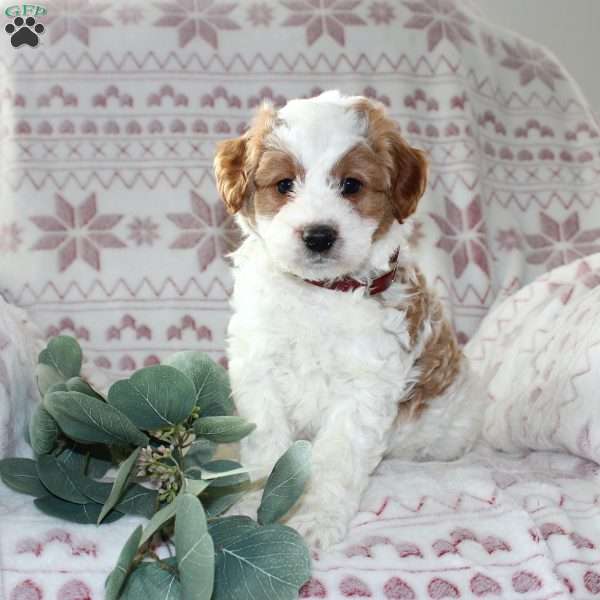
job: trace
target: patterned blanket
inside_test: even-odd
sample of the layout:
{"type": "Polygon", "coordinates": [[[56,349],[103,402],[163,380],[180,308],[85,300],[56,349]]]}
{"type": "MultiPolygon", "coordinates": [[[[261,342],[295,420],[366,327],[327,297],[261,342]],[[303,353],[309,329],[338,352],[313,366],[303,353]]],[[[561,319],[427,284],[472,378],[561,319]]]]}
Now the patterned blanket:
{"type": "Polygon", "coordinates": [[[487,23],[468,3],[451,0],[176,0],[152,3],[49,0],[38,47],[11,47],[7,33],[0,41],[0,153],[0,291],[9,301],[26,308],[47,336],[63,331],[78,336],[91,361],[118,377],[138,367],[155,363],[174,351],[193,346],[222,359],[231,280],[223,254],[237,243],[237,232],[218,199],[211,172],[215,141],[242,133],[257,105],[266,98],[279,106],[292,97],[310,96],[331,88],[372,97],[384,103],[412,143],[428,151],[431,164],[430,186],[417,214],[412,243],[430,280],[446,303],[463,342],[470,338],[495,300],[550,269],[600,249],[597,206],[600,195],[599,128],[582,93],[553,56],[535,44],[487,23]]]}
{"type": "MultiPolygon", "coordinates": [[[[39,45],[11,46],[15,18],[3,16],[10,27],[0,42],[0,294],[26,310],[42,334],[19,337],[6,321],[0,330],[0,448],[9,453],[16,442],[15,417],[25,420],[22,391],[31,385],[26,365],[41,338],[64,332],[78,337],[93,369],[103,368],[107,382],[183,348],[201,349],[222,360],[230,280],[223,254],[237,243],[237,233],[217,198],[210,166],[215,141],[243,132],[255,107],[266,98],[276,104],[331,88],[367,95],[384,103],[412,143],[430,153],[430,186],[417,214],[411,242],[426,273],[448,307],[462,342],[470,339],[492,307],[539,275],[600,250],[600,130],[576,84],[547,50],[487,22],[468,1],[445,0],[175,0],[152,3],[47,0],[47,16],[37,16],[39,45]]],[[[318,598],[588,598],[600,593],[600,530],[597,524],[598,475],[599,447],[597,416],[587,399],[599,370],[593,340],[598,258],[589,258],[546,276],[491,312],[466,351],[491,383],[487,440],[506,450],[543,449],[520,459],[483,448],[453,465],[385,463],[374,478],[348,540],[330,553],[314,557],[314,578],[300,596],[318,598]]],[[[0,597],[4,600],[101,600],[102,582],[133,522],[123,521],[98,531],[42,518],[27,501],[2,489],[0,493],[0,597]]]]}
{"type": "MultiPolygon", "coordinates": [[[[313,578],[301,591],[300,598],[322,599],[369,598],[384,600],[409,600],[455,598],[495,598],[533,600],[556,598],[589,599],[600,593],[600,508],[598,504],[600,473],[597,464],[563,453],[537,452],[520,459],[482,448],[454,464],[411,464],[398,461],[385,462],[374,477],[347,540],[327,553],[313,555],[313,578]]],[[[116,549],[121,547],[137,522],[129,518],[101,528],[68,524],[39,514],[30,501],[1,488],[0,493],[0,597],[4,600],[103,600],[103,580],[114,566],[116,549]]]]}
{"type": "MultiPolygon", "coordinates": [[[[347,539],[329,552],[313,554],[313,578],[301,591],[300,598],[379,598],[383,599],[456,598],[589,598],[600,593],[600,418],[597,408],[598,374],[600,370],[600,253],[551,271],[506,300],[490,313],[466,349],[473,366],[486,378],[489,399],[483,441],[476,450],[458,462],[418,464],[396,460],[384,461],[373,477],[347,539]]],[[[38,513],[29,499],[0,488],[0,598],[11,600],[101,600],[104,579],[114,564],[115,553],[137,522],[130,518],[98,528],[67,524],[38,513]]],[[[21,312],[4,305],[2,326],[22,352],[13,351],[3,368],[16,380],[31,387],[32,354],[25,351],[43,337],[37,336],[21,312]]],[[[0,406],[10,409],[1,435],[11,450],[19,437],[14,425],[15,414],[22,425],[25,409],[3,397],[0,406]]]]}

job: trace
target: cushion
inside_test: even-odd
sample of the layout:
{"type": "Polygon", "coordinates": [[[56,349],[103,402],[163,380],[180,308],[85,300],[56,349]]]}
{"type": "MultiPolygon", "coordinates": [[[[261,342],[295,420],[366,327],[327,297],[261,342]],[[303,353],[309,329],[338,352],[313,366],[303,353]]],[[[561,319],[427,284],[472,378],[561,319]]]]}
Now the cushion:
{"type": "Polygon", "coordinates": [[[465,350],[475,370],[483,376],[488,394],[484,433],[486,438],[494,447],[511,452],[527,449],[567,451],[600,463],[600,414],[599,407],[600,357],[600,254],[595,254],[547,273],[506,300],[488,315],[465,350]]]}

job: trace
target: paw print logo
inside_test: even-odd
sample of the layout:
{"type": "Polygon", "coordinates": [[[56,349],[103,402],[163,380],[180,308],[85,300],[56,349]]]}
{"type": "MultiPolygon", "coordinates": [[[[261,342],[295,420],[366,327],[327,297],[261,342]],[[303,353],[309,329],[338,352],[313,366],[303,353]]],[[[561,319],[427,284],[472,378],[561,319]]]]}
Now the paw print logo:
{"type": "Polygon", "coordinates": [[[10,23],[5,26],[5,31],[10,36],[11,45],[16,48],[24,44],[35,48],[39,42],[39,35],[44,33],[45,27],[40,23],[36,23],[36,20],[31,16],[24,19],[18,16],[10,23]]]}

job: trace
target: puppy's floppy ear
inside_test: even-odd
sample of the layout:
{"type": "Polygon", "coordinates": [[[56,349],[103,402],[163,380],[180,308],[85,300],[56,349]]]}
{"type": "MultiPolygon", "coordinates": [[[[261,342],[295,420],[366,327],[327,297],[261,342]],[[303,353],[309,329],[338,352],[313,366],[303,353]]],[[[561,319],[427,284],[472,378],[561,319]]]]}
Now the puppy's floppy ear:
{"type": "Polygon", "coordinates": [[[401,223],[415,212],[419,201],[426,189],[428,165],[425,153],[408,145],[397,131],[389,131],[390,145],[394,163],[392,179],[391,199],[396,219],[401,223]]]}
{"type": "Polygon", "coordinates": [[[377,155],[386,170],[388,177],[389,193],[395,218],[401,223],[415,211],[419,200],[425,191],[427,182],[427,162],[425,153],[409,146],[400,134],[398,127],[394,121],[387,116],[383,104],[366,98],[362,98],[353,104],[360,119],[364,121],[366,134],[370,145],[377,155]]]}
{"type": "Polygon", "coordinates": [[[271,104],[265,102],[258,110],[250,128],[241,137],[220,142],[217,147],[217,151],[214,161],[214,170],[219,193],[230,213],[237,213],[242,207],[246,199],[253,192],[253,174],[258,165],[262,153],[264,149],[264,141],[273,128],[276,118],[276,112],[271,104]]]}
{"type": "Polygon", "coordinates": [[[214,169],[218,191],[229,212],[233,214],[240,210],[245,200],[248,189],[248,175],[245,168],[248,140],[246,135],[235,139],[224,140],[218,144],[214,164],[214,169]]]}

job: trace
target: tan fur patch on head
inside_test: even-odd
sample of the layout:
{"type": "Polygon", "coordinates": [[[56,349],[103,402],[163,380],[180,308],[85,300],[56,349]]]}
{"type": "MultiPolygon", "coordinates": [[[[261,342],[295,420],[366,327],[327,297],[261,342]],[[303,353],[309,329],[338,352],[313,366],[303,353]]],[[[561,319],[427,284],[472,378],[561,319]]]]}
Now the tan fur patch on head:
{"type": "MultiPolygon", "coordinates": [[[[217,150],[214,161],[214,169],[218,191],[228,210],[232,214],[239,211],[253,192],[253,177],[261,156],[265,149],[265,140],[274,127],[276,113],[271,105],[264,104],[257,114],[249,130],[239,138],[221,141],[217,146],[217,150]]],[[[251,213],[252,207],[247,207],[251,213]]]]}
{"type": "Polygon", "coordinates": [[[347,178],[352,178],[361,182],[361,188],[357,193],[349,196],[348,200],[363,217],[375,220],[379,224],[372,239],[377,240],[387,232],[394,219],[394,213],[386,191],[389,186],[389,176],[381,165],[375,152],[366,144],[358,144],[337,161],[331,172],[332,179],[338,183],[347,178]]]}
{"type": "Polygon", "coordinates": [[[406,312],[409,333],[413,347],[418,343],[420,337],[425,334],[425,325],[428,321],[431,328],[420,355],[414,364],[420,371],[418,380],[409,392],[408,396],[399,406],[399,420],[415,420],[425,410],[429,401],[440,395],[457,379],[463,365],[464,357],[451,325],[445,316],[442,304],[435,293],[427,287],[423,274],[418,270],[398,269],[397,280],[405,284],[410,297],[406,304],[398,307],[406,312]]]}
{"type": "Polygon", "coordinates": [[[419,200],[425,191],[427,180],[427,160],[424,152],[409,146],[399,133],[396,123],[385,114],[383,107],[378,105],[367,99],[362,99],[354,104],[354,110],[367,122],[367,136],[368,144],[377,156],[381,165],[386,172],[389,183],[389,199],[392,205],[395,218],[402,222],[415,211],[419,200]]]}
{"type": "Polygon", "coordinates": [[[274,216],[290,199],[290,194],[281,194],[277,189],[278,182],[287,179],[298,181],[304,179],[305,171],[292,155],[282,150],[272,150],[268,149],[263,152],[254,176],[255,193],[254,198],[254,206],[256,214],[267,216],[274,216]]]}

